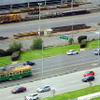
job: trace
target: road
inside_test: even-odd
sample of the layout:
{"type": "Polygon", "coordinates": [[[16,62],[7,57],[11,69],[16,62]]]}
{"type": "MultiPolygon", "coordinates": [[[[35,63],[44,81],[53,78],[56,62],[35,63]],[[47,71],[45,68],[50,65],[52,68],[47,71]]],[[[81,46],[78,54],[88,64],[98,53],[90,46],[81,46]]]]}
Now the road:
{"type": "MultiPolygon", "coordinates": [[[[44,78],[53,77],[57,75],[57,76],[60,75],[67,74],[72,72],[79,71],[87,69],[95,68],[99,66],[97,64],[98,60],[98,56],[96,55],[94,55],[94,49],[91,50],[81,51],[80,54],[76,55],[69,55],[69,56],[65,54],[51,57],[45,58],[44,57],[43,63],[44,61],[43,72],[43,77],[42,76],[42,59],[34,60],[34,61],[36,64],[36,66],[33,66],[33,76],[31,77],[24,78],[20,80],[10,81],[5,82],[1,82],[0,86],[1,88],[5,86],[10,86],[15,85],[21,83],[28,82],[34,80],[40,80],[38,79],[44,78]]],[[[21,66],[22,64],[23,63],[19,63],[14,65],[12,66],[21,66]]]]}
{"type": "MultiPolygon", "coordinates": [[[[33,81],[33,82],[26,83],[19,85],[6,88],[0,89],[0,99],[3,100],[24,100],[24,97],[29,94],[32,93],[36,92],[36,89],[42,85],[50,85],[51,87],[56,89],[56,91],[55,95],[63,93],[72,91],[84,88],[89,87],[89,83],[88,82],[84,83],[81,81],[83,77],[83,73],[87,71],[85,70],[77,72],[70,74],[66,75],[66,74],[64,75],[50,78],[37,81],[33,81]],[[11,90],[15,87],[18,87],[16,86],[23,86],[27,87],[27,91],[23,93],[15,94],[11,94],[11,90]],[[5,95],[6,93],[6,97],[5,95]]],[[[92,83],[94,87],[94,85],[99,85],[100,83],[100,68],[98,67],[99,68],[92,69],[90,70],[94,70],[96,74],[95,75],[95,79],[92,83]]],[[[48,97],[52,97],[52,91],[44,93],[39,93],[40,98],[48,97]]],[[[71,98],[66,98],[69,99],[71,98]]]]}

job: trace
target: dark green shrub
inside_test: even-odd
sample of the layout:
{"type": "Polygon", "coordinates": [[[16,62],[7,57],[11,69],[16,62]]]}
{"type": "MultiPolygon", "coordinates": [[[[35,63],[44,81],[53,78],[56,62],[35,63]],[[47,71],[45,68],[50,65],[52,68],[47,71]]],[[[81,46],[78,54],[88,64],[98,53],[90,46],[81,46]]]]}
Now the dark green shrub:
{"type": "Polygon", "coordinates": [[[10,56],[13,52],[11,49],[7,49],[6,52],[6,56],[10,56]]]}
{"type": "Polygon", "coordinates": [[[87,41],[85,39],[83,40],[82,40],[80,44],[80,48],[85,48],[86,46],[87,41]]]}
{"type": "Polygon", "coordinates": [[[6,56],[6,51],[1,49],[0,50],[0,57],[6,56]]]}
{"type": "Polygon", "coordinates": [[[74,43],[74,39],[73,38],[69,38],[68,42],[69,44],[73,44],[74,43]]]}
{"type": "Polygon", "coordinates": [[[8,52],[12,53],[11,52],[13,53],[13,52],[17,51],[21,51],[22,45],[22,43],[18,41],[13,41],[9,46],[8,52]]]}
{"type": "Polygon", "coordinates": [[[17,61],[18,60],[20,55],[20,51],[15,51],[17,52],[13,52],[11,56],[12,60],[13,61],[17,61]]]}
{"type": "Polygon", "coordinates": [[[86,39],[87,41],[87,36],[83,35],[84,36],[80,36],[78,37],[78,41],[80,44],[82,40],[86,39]]]}
{"type": "Polygon", "coordinates": [[[34,49],[42,49],[42,44],[43,40],[39,37],[38,37],[34,39],[32,44],[31,47],[32,51],[34,49]]]}

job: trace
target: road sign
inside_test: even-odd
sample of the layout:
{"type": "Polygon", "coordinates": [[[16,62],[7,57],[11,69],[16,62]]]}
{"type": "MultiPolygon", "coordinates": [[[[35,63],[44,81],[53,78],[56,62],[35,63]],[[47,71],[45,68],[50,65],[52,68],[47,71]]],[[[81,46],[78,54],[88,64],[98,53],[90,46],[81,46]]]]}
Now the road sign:
{"type": "Polygon", "coordinates": [[[67,36],[61,36],[58,38],[68,40],[70,38],[67,36]]]}

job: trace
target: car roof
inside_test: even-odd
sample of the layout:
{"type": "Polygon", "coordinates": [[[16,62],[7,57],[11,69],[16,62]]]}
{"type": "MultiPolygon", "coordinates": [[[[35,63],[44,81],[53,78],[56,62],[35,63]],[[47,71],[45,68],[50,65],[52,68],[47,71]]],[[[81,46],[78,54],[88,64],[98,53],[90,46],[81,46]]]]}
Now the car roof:
{"type": "Polygon", "coordinates": [[[32,97],[34,95],[38,95],[38,93],[32,93],[27,96],[32,97]]]}
{"type": "Polygon", "coordinates": [[[24,88],[26,88],[21,86],[19,87],[15,87],[14,89],[24,88]]]}
{"type": "Polygon", "coordinates": [[[47,86],[51,87],[48,85],[42,85],[44,86],[40,86],[40,88],[43,88],[47,86]]]}

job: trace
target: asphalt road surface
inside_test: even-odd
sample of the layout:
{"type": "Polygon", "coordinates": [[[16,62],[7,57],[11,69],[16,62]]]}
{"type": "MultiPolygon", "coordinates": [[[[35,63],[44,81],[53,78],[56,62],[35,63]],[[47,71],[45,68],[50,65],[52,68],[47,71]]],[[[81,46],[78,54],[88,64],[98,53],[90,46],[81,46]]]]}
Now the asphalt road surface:
{"type": "MultiPolygon", "coordinates": [[[[31,93],[35,93],[37,88],[43,85],[49,85],[52,87],[50,88],[55,88],[56,90],[55,95],[68,92],[84,88],[89,87],[89,83],[87,81],[86,83],[82,82],[83,74],[84,73],[88,70],[84,70],[82,71],[76,72],[71,74],[59,76],[57,77],[50,78],[37,81],[33,81],[33,82],[26,83],[19,85],[14,86],[6,88],[0,89],[0,99],[3,100],[24,100],[24,97],[31,93]],[[27,87],[27,91],[23,93],[16,94],[12,94],[11,91],[14,87],[18,87],[19,86],[23,86],[27,87]]],[[[95,80],[92,82],[92,86],[100,84],[100,68],[98,67],[99,68],[90,69],[94,71],[95,71],[95,80]]],[[[48,91],[50,92],[40,93],[39,92],[39,97],[41,98],[48,97],[52,97],[52,91],[48,91]]],[[[69,98],[68,98],[66,99],[71,99],[69,98]]]]}
{"type": "MultiPolygon", "coordinates": [[[[72,72],[79,71],[87,69],[89,69],[94,68],[99,66],[97,64],[98,60],[98,56],[96,55],[94,55],[94,49],[92,50],[81,51],[79,54],[75,55],[68,55],[64,54],[62,55],[56,56],[45,58],[42,60],[42,59],[34,60],[34,61],[36,64],[36,66],[33,66],[33,76],[21,79],[22,80],[9,81],[5,82],[1,82],[0,86],[2,89],[2,87],[14,85],[19,84],[26,82],[28,82],[34,80],[38,80],[42,78],[45,78],[57,76],[70,73],[72,72]],[[44,65],[42,66],[42,61],[44,62],[44,65]],[[42,68],[43,66],[43,74],[42,72],[42,68]]],[[[12,66],[19,66],[23,64],[21,63],[19,63],[14,65],[12,66]]]]}

